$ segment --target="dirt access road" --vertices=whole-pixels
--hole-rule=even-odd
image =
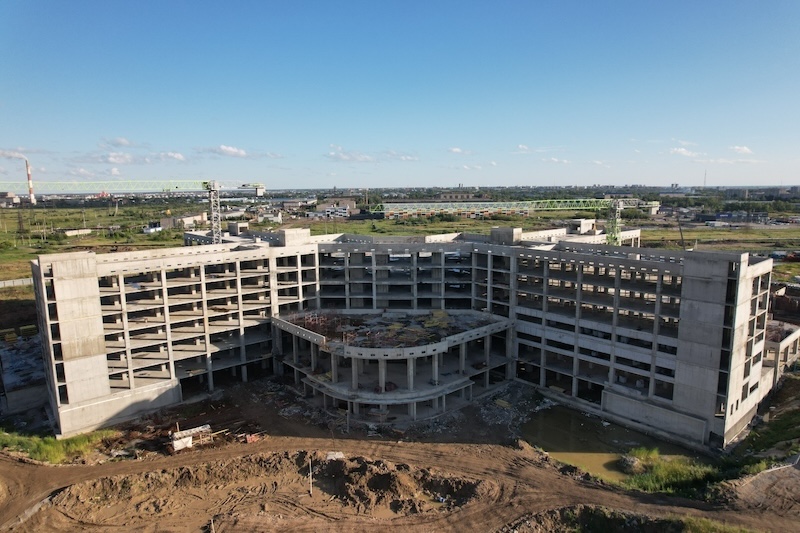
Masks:
[[[0,520],[6,527],[53,492],[66,487],[84,485],[62,502],[58,496],[13,531],[117,531],[135,528],[147,531],[201,531],[215,519],[217,531],[251,530],[356,531],[375,526],[389,527],[397,531],[496,531],[526,514],[579,504],[590,504],[657,517],[681,515],[701,516],[755,529],[796,532],[798,515],[779,515],[751,510],[718,509],[703,503],[666,497],[629,493],[565,474],[541,454],[528,446],[468,445],[319,439],[279,437],[248,445],[236,444],[148,461],[125,461],[92,466],[49,467],[23,463],[8,457],[0,458],[0,477],[3,481]],[[303,467],[306,457],[285,453],[293,450],[338,451],[348,457],[366,457],[396,465],[418,466],[461,480],[485,483],[460,507],[423,509],[412,514],[343,503],[321,486],[309,497]],[[302,459],[293,474],[267,467],[260,472],[236,467],[255,458],[277,456]],[[109,491],[149,479],[149,490],[139,502],[137,494],[120,494],[120,499],[102,496]],[[156,486],[154,476],[175,473],[172,483]]]
[[[19,531],[116,531],[136,529],[147,531],[211,531],[230,531],[362,531],[366,528],[389,527],[397,531],[538,531],[523,526],[529,516],[582,503],[650,517],[700,516],[757,530],[797,531],[800,506],[762,506],[738,499],[724,506],[664,496],[628,492],[586,477],[571,467],[564,467],[522,441],[509,440],[508,410],[490,400],[453,415],[455,431],[428,428],[421,443],[407,431],[402,441],[352,432],[346,438],[320,424],[309,424],[304,414],[297,418],[286,417],[283,391],[265,387],[233,389],[226,408],[206,409],[196,414],[198,423],[211,416],[215,427],[232,427],[232,416],[253,426],[271,428],[270,436],[252,444],[230,443],[212,448],[194,449],[172,456],[152,452],[137,460],[108,461],[96,465],[44,466],[0,454],[0,529]],[[308,462],[313,467],[313,489],[309,495]],[[554,527],[538,525],[546,531]]]

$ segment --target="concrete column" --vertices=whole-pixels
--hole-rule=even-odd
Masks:
[[[352,363],[351,368],[351,379],[352,381],[351,386],[351,390],[355,391],[358,390],[358,373],[359,375],[358,366],[358,359],[351,359]]]
[[[283,355],[283,345],[282,330],[274,325],[272,326],[273,348],[273,354],[278,356]]]
[[[411,268],[412,294],[412,300],[413,304],[412,309],[418,309],[418,291],[417,260],[419,252],[415,252],[411,254],[412,267]]]
[[[297,337],[293,335],[292,338],[292,360],[295,367],[293,372],[295,385],[300,385],[300,372],[297,368],[299,361],[299,342]]]
[[[491,335],[487,335],[484,339],[484,343],[485,361],[486,364],[484,376],[484,387],[488,389],[490,384],[489,373],[490,360],[491,348]]]
[[[236,278],[235,282],[236,288],[236,296],[234,300],[237,307],[237,318],[239,326],[240,358],[242,364],[240,368],[241,370],[241,378],[242,382],[247,382],[247,369],[246,364],[247,360],[246,351],[245,330],[244,323],[244,312],[242,302],[242,289],[240,263],[239,261],[235,261],[234,266],[234,271]]]
[[[488,364],[490,359],[491,347],[491,335],[486,335],[484,338],[484,352],[486,360],[487,366]]]
[[[311,369],[312,373],[316,371],[317,371],[318,348],[316,344],[312,343],[311,344],[311,349],[310,347],[311,357]]]
[[[466,374],[466,362],[467,346],[467,342],[462,342],[459,346],[459,372],[462,376]]]
[[[359,403],[354,401],[353,403],[352,401],[352,413],[355,415],[359,415],[360,410],[359,405]]]
[[[545,356],[545,352],[544,347],[539,349],[539,386],[544,388],[546,373],[544,367]],[[544,342],[541,343],[544,345]]]
[[[439,372],[438,355],[434,354],[432,357],[432,379],[433,383],[438,385],[439,379]]]
[[[338,355],[331,353],[331,382],[334,384],[338,382]]]
[[[406,362],[407,362],[407,374],[408,390],[413,392],[414,388],[415,367],[416,359],[412,358],[408,358]]]
[[[619,307],[619,297],[621,286],[621,270],[618,266],[615,273],[614,283],[615,293],[613,299],[612,332],[611,330],[611,349],[609,365],[609,376],[608,381],[612,384],[616,382],[616,340],[617,336],[616,331],[618,323]]]
[[[120,292],[120,301],[123,330],[123,338],[125,345],[125,354],[128,370],[127,374],[129,382],[129,389],[135,389],[133,371],[133,365],[131,351],[131,346],[129,329],[126,302],[125,286],[124,281],[124,276],[120,274],[117,276],[118,280],[118,288]]]
[[[208,391],[213,393],[214,389],[214,385],[212,365],[212,361],[210,356],[206,355],[205,358],[206,366],[208,381]]]
[[[378,361],[379,384],[380,392],[385,394],[385,386],[386,380],[387,366],[386,360],[382,359]]]
[[[169,373],[171,378],[177,378],[174,363],[173,344],[171,332],[171,323],[169,311],[169,303],[166,270],[162,269],[160,272],[160,277],[162,293],[162,297],[164,304],[164,319],[167,342],[167,349],[169,360]]]
[[[376,260],[376,254],[373,248],[371,256],[372,276],[371,282],[372,286],[373,309],[378,309],[377,304],[377,283]]]
[[[446,412],[446,395],[443,395],[442,398],[442,411],[443,413]]]
[[[506,365],[506,379],[513,379],[516,375],[516,362],[518,358],[518,344],[512,328],[508,328],[506,331],[506,357],[509,361]],[[577,349],[577,341],[576,343],[576,351]]]
[[[213,393],[214,387],[213,381],[212,358],[210,348],[211,348],[209,327],[206,282],[205,268],[201,265],[200,270],[200,279],[201,295],[202,299],[201,303],[202,307],[202,324],[204,332],[204,338],[206,351],[205,356],[205,360],[208,379],[208,391]]]
[[[416,402],[412,402],[408,404],[408,409],[409,415],[412,419],[412,420],[416,421],[417,417],[416,416]]]

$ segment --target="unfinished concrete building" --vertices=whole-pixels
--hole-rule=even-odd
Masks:
[[[248,369],[264,367],[292,375],[333,412],[370,420],[396,416],[419,418],[436,415],[507,379],[523,379],[566,403],[688,443],[725,446],[746,426],[775,380],[775,365],[764,364],[771,260],[740,253],[675,252],[569,241],[549,242],[547,235],[500,227],[487,236],[461,234],[386,238],[341,234],[311,237],[306,229],[240,236],[225,244],[100,255],[85,253],[40,256],[33,266],[51,405],[60,435],[70,435],[182,400],[184,387],[200,382],[211,390],[219,372],[247,379]],[[443,310],[449,316],[484,316],[486,323],[418,346],[364,346],[330,337],[307,326],[306,317],[323,314],[424,317],[419,320],[444,320]],[[187,244],[204,242],[203,234],[186,234]]]
[[[276,352],[283,357],[284,365],[293,371],[295,381],[322,398],[322,407],[336,409],[359,418],[380,422],[424,419],[445,412],[450,408],[463,406],[476,395],[491,390],[492,386],[513,378],[515,361],[510,351],[512,330],[509,318],[465,310],[448,312],[443,310],[376,313],[351,310],[347,311],[309,312],[283,318],[273,316],[273,323],[282,334],[276,337]],[[288,333],[291,337],[291,349],[284,353],[283,338]]]

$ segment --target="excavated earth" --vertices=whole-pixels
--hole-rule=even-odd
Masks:
[[[215,531],[363,531],[380,527],[399,531],[435,531],[526,532],[591,530],[669,532],[682,530],[679,518],[692,515],[758,531],[797,531],[800,518],[800,470],[793,467],[767,472],[730,484],[718,504],[622,490],[553,460],[550,456],[520,440],[508,442],[517,433],[519,421],[507,407],[490,399],[413,430],[381,436],[354,430],[346,436],[322,420],[312,424],[306,414],[294,418],[283,413],[291,403],[269,382],[230,389],[226,401],[182,408],[181,427],[210,422],[214,428],[259,428],[266,431],[260,440],[248,444],[228,440],[207,448],[194,448],[171,456],[157,450],[160,424],[172,428],[175,418],[144,418],[127,433],[127,443],[112,442],[114,448],[136,444],[136,453],[121,455],[107,453],[84,464],[50,466],[0,452],[0,531]],[[525,406],[520,412],[531,410],[523,393],[512,388],[503,392],[508,404]]]

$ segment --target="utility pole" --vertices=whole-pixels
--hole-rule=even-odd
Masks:
[[[309,453],[309,495],[313,497],[313,478],[312,461],[311,456]]]

